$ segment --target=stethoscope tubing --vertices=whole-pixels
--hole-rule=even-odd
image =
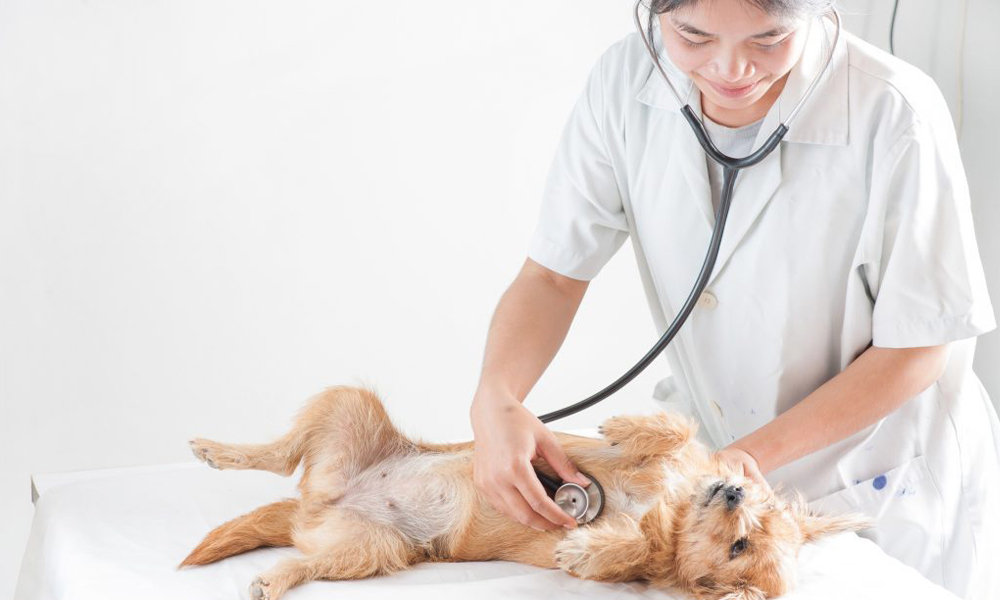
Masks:
[[[731,157],[723,153],[714,145],[702,122],[696,115],[690,105],[682,100],[660,64],[656,51],[651,45],[642,29],[639,11],[642,0],[637,0],[635,7],[635,17],[638,30],[657,68],[677,99],[679,105],[683,105],[681,111],[706,154],[723,166],[723,183],[720,201],[708,249],[696,281],[684,304],[660,339],[634,366],[616,380],[588,398],[538,417],[541,422],[547,423],[573,415],[594,405],[610,396],[625,386],[643,371],[671,342],[688,318],[709,281],[717,259],[732,199],[736,177],[740,170],[757,164],[766,158],[778,145],[785,135],[802,105],[813,93],[819,81],[828,70],[840,35],[842,25],[839,13],[833,8],[837,28],[833,43],[823,68],[815,77],[784,123],[780,124],[760,148],[745,157]]]

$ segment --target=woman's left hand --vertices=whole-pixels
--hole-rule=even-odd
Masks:
[[[756,481],[769,490],[770,486],[760,471],[758,465],[757,460],[750,454],[744,450],[732,445],[731,445],[715,453],[717,457],[736,471],[741,474]]]

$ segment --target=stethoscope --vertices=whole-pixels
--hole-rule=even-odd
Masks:
[[[627,372],[603,389],[584,400],[538,417],[541,422],[548,423],[571,415],[590,407],[617,392],[646,368],[669,344],[689,316],[707,284],[717,258],[732,198],[736,177],[740,170],[756,165],[763,160],[777,147],[805,102],[812,95],[820,80],[829,69],[842,29],[840,14],[831,8],[836,24],[834,40],[822,70],[815,76],[806,91],[787,117],[758,149],[745,157],[737,158],[723,154],[712,142],[702,122],[687,102],[694,87],[693,81],[684,100],[663,69],[657,53],[644,31],[640,15],[641,0],[637,0],[634,9],[636,27],[656,67],[676,99],[681,111],[706,154],[723,167],[723,185],[710,244],[697,279],[686,301],[666,331],[651,349]],[[574,483],[561,483],[536,470],[539,478],[561,508],[582,524],[594,519],[602,512],[604,500],[603,490],[594,478],[588,476],[592,484],[586,488]],[[587,507],[580,512],[579,506]],[[574,500],[567,504],[567,498]]]

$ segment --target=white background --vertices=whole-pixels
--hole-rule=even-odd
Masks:
[[[376,386],[403,431],[429,439],[471,438],[467,409],[477,381],[487,328],[497,301],[523,263],[554,145],[590,68],[604,50],[631,30],[630,0],[372,2],[209,0],[0,0],[0,457],[0,599],[11,595],[31,518],[29,474],[188,460],[187,440],[198,435],[232,441],[264,441],[284,431],[301,402],[327,385],[364,382]],[[564,347],[526,402],[538,414],[586,396],[626,370],[656,339],[628,242],[591,286]],[[986,235],[1000,222],[996,108],[1000,90],[1000,2],[970,0],[965,41],[962,145],[972,192],[979,241],[994,298],[1000,300],[1000,237]],[[961,2],[903,0],[897,27],[897,53],[934,75],[958,119]],[[666,373],[659,361],[612,401],[558,424],[559,429],[593,425],[612,413],[650,410],[652,384]],[[886,48],[891,0],[853,0],[845,19],[849,29]],[[995,400],[1000,399],[1000,338],[993,332],[981,339],[976,368]]]

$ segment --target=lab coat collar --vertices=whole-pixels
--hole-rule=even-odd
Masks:
[[[842,31],[829,69],[819,82],[813,94],[805,103],[783,139],[787,142],[833,145],[847,145],[849,132],[847,54],[846,41],[847,31]],[[799,61],[791,71],[781,94],[764,119],[761,129],[763,135],[769,135],[779,123],[785,121],[814,78],[822,69],[834,35],[835,25],[827,18],[812,21],[805,47]],[[701,114],[700,95],[694,83],[672,63],[663,48],[658,19],[654,19],[654,47],[657,51],[663,68],[681,95],[689,94],[687,100],[697,114]],[[640,102],[656,108],[677,111],[682,109],[655,66],[651,64],[652,70],[635,98]]]
[[[651,66],[651,70],[642,87],[635,97],[638,101],[653,107],[669,110],[679,110],[684,105],[679,103],[646,51],[643,52],[644,64]],[[697,112],[700,112],[700,102],[694,102],[698,91],[691,80],[679,69],[672,63],[664,48],[658,18],[653,18],[653,34],[651,42],[659,58],[660,65],[667,74],[683,100],[687,100]]]

